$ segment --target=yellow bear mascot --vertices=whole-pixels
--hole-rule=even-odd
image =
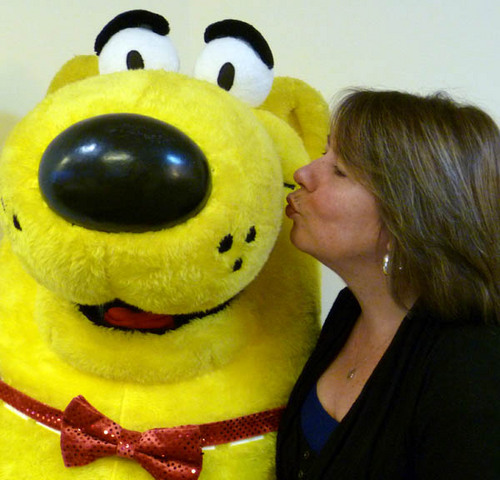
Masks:
[[[95,56],[76,56],[57,73],[44,100],[17,125],[4,146],[0,164],[0,214],[4,235],[0,255],[0,479],[182,480],[256,480],[273,478],[275,437],[280,413],[318,333],[318,267],[289,244],[289,220],[283,217],[286,194],[296,187],[292,172],[322,151],[328,127],[328,109],[319,94],[298,79],[273,78],[273,56],[264,38],[250,24],[228,19],[207,27],[205,45],[192,78],[178,73],[179,61],[168,34],[170,24],[157,14],[137,9],[117,16],[97,35]]]

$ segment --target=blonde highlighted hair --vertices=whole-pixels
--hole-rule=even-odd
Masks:
[[[431,310],[447,320],[500,324],[500,130],[491,117],[477,107],[459,104],[443,94],[420,96],[394,91],[355,90],[350,92],[340,101],[332,116],[331,132],[337,152],[348,166],[377,198],[382,218],[392,236],[391,253],[391,286],[394,297],[399,300],[408,287],[419,294],[420,300]]]

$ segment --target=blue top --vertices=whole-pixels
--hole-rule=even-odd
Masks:
[[[328,414],[320,402],[317,394],[316,385],[313,385],[308,394],[301,409],[301,425],[303,433],[310,447],[315,453],[319,453],[325,445],[331,434],[340,423]]]

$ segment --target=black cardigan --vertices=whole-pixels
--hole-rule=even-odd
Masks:
[[[278,433],[277,450],[277,480],[309,479],[314,480],[412,479],[431,480],[500,480],[500,328],[481,325],[447,324],[434,318],[417,305],[407,315],[386,352],[370,377],[357,400],[331,436],[318,457],[309,451],[300,431],[300,409],[306,395],[343,346],[360,312],[358,303],[348,289],[344,289],[338,296],[323,327],[319,340],[292,393]]]

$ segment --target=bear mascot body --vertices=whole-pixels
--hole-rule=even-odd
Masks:
[[[76,56],[57,73],[44,100],[16,126],[3,149],[0,167],[2,239],[0,281],[0,479],[152,479],[252,480],[273,478],[275,438],[279,415],[318,334],[318,265],[294,248],[289,241],[290,220],[283,216],[286,194],[294,188],[293,171],[323,150],[328,127],[328,110],[320,95],[303,82],[290,78],[273,78],[272,56],[263,37],[249,25],[232,19],[211,25],[205,33],[206,46],[192,77],[177,73],[178,60],[168,36],[169,25],[162,17],[144,10],[120,14],[103,29],[96,42],[97,55]]]

